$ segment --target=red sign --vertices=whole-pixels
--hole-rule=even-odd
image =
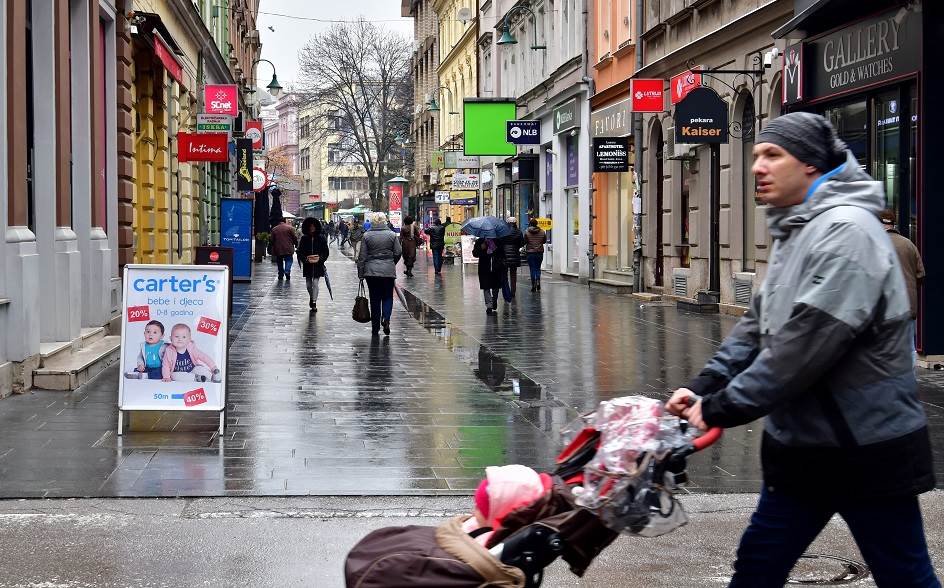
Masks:
[[[155,34],[154,37],[154,52],[167,70],[170,76],[179,83],[183,85],[183,67],[175,58],[170,48]]]
[[[207,114],[221,114],[233,116],[238,116],[238,94],[236,85],[219,85],[207,84],[204,88],[204,94],[205,110]]]
[[[197,331],[214,336],[218,336],[221,322],[216,320],[201,316],[197,324]]]
[[[399,184],[391,184],[389,187],[389,211],[398,211],[402,209],[403,186]]]
[[[211,251],[209,254],[209,260],[212,262],[218,262],[220,257],[218,251]]]
[[[665,111],[664,97],[664,80],[660,79],[631,79],[632,112],[661,112]]]
[[[204,388],[198,388],[198,389],[190,391],[184,394],[184,400],[185,406],[190,407],[202,404],[207,402],[207,397]]]
[[[690,91],[702,85],[701,74],[692,72],[691,70],[687,70],[672,77],[670,81],[671,103],[676,104],[686,97]]]
[[[178,132],[178,162],[200,161],[221,162],[228,162],[228,135],[224,133],[216,133],[194,134],[183,132]]]
[[[149,311],[149,306],[136,306],[132,307],[128,307],[127,310],[128,322],[148,321],[150,320]]]
[[[247,121],[246,123],[244,136],[253,140],[252,146],[254,150],[259,150],[263,149],[264,137],[262,123],[262,121]]]

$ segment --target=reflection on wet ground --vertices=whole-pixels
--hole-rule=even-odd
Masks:
[[[437,279],[421,257],[414,279],[402,279],[409,312],[396,305],[390,338],[371,338],[368,326],[352,322],[350,312],[357,286],[354,264],[335,250],[328,264],[335,300],[322,288],[318,313],[309,313],[303,278],[278,283],[271,263],[255,264],[256,279],[236,288],[230,332],[227,427],[225,435],[217,436],[215,414],[164,412],[133,413],[130,433],[119,439],[115,434],[118,369],[112,367],[75,394],[41,391],[0,401],[0,496],[161,496],[470,493],[490,464],[522,463],[542,470],[552,467],[560,426],[601,400],[635,392],[661,398],[696,372],[734,322],[730,317],[706,317],[590,291],[583,286],[546,278],[540,296],[521,289],[517,300],[486,317],[473,267],[449,266]],[[728,431],[721,443],[691,460],[691,491],[755,491],[759,486],[758,451],[760,427],[757,423]],[[944,376],[923,373],[921,392],[927,406],[936,446],[941,446]]]

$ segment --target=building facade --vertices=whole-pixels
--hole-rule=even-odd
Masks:
[[[324,126],[324,107],[317,104],[303,104],[299,111],[298,144],[298,169],[300,177],[301,191],[300,199],[301,203],[324,202],[329,210],[337,210],[342,203],[349,207],[366,200],[369,204],[369,189],[367,173],[363,166],[351,160],[348,153],[341,146],[342,136],[318,127]]]
[[[702,2],[697,5],[670,2],[646,3],[642,20],[636,23],[644,64],[634,77],[665,79],[667,112],[643,116],[640,175],[642,192],[642,259],[640,280],[643,290],[684,301],[704,300],[720,302],[720,309],[740,314],[748,306],[753,291],[760,285],[765,274],[770,245],[763,208],[756,204],[752,170],[754,138],[768,120],[781,114],[781,59],[775,58],[764,68],[765,55],[776,45],[770,33],[790,20],[793,6],[788,0],[760,1]],[[676,143],[673,118],[678,97],[678,82],[698,84],[698,75],[685,73],[693,66],[722,70],[754,70],[756,74],[728,74],[721,72],[700,75],[700,84],[714,89],[729,104],[730,142],[720,146],[720,189],[718,242],[720,277],[719,292],[710,292],[710,259],[713,250],[709,193],[711,170],[709,146]]]

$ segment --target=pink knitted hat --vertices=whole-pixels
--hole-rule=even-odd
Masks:
[[[489,518],[490,504],[488,493],[488,480],[484,479],[479,485],[475,493],[474,498],[475,505],[478,511],[482,514],[483,518],[487,520]]]

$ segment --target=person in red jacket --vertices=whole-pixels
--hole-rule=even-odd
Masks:
[[[271,232],[272,244],[272,254],[276,257],[278,268],[278,280],[285,278],[290,280],[293,258],[298,242],[297,236],[293,228],[287,224],[284,217],[280,223],[273,228]]]

